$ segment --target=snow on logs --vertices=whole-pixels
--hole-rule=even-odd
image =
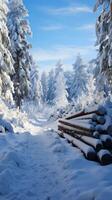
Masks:
[[[76,138],[74,138],[69,135],[64,133],[64,137],[71,143],[72,143],[72,145],[80,149],[81,151],[88,160],[92,160],[95,161],[96,159],[96,153],[94,149],[90,146],[84,143],[80,140],[79,140]]]
[[[85,115],[94,114],[95,114],[103,116],[106,114],[107,114],[107,113],[106,109],[102,106],[97,107],[92,109],[85,109],[75,113],[66,117],[66,119],[69,119],[67,120],[74,118],[80,117]]]
[[[61,137],[64,137],[75,146],[79,148],[89,160],[95,160],[97,154],[97,160],[103,165],[109,164],[112,163],[112,154],[110,153],[112,149],[112,136],[111,138],[112,132],[112,123],[111,118],[108,114],[106,110],[103,106],[100,106],[100,107],[92,109],[88,109],[77,112],[64,118],[59,119],[58,128],[61,134]]]
[[[63,129],[63,126],[59,125],[58,128],[58,130],[62,132],[63,133],[67,133],[73,137],[78,139],[87,144],[91,146],[97,151],[98,151],[103,148],[103,144],[102,144],[101,140],[94,138],[86,136],[81,135],[79,131],[79,134],[74,131],[72,132],[71,130],[69,133],[70,127],[69,127],[68,131],[65,125]],[[63,135],[62,136],[63,138]]]
[[[76,129],[77,132],[86,132],[86,136],[88,131],[88,135],[93,134],[93,132],[95,136],[95,132],[103,134],[111,134],[112,132],[112,124],[110,116],[107,115],[107,113],[106,109],[102,106],[101,106],[94,110],[93,109],[89,109],[85,111],[84,110],[71,115],[71,116],[61,119],[59,119],[59,123],[63,124],[64,125],[72,127],[72,128]]]
[[[90,133],[95,130],[94,125],[91,124],[87,122],[87,123],[84,122],[80,120],[80,121],[73,119],[69,120],[61,119],[60,118],[59,123],[75,128],[79,130],[90,132]]]

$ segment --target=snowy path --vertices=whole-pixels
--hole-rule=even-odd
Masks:
[[[101,200],[105,199],[112,200],[112,180],[111,176],[112,166],[102,167],[96,163],[90,162],[84,159],[80,151],[74,148],[58,137],[55,132],[46,131],[50,128],[46,124],[45,120],[41,118],[38,122],[39,122],[41,128],[36,132],[36,123],[33,129],[33,135],[28,134],[24,134],[12,136],[10,135],[6,137],[2,136],[1,144],[4,143],[3,148],[0,144],[1,151],[0,156],[1,160],[0,169],[0,200]]]

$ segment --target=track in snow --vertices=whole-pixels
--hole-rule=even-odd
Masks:
[[[8,141],[9,145],[8,148],[9,154],[6,160],[5,170],[8,169],[10,177],[9,186],[9,190],[0,195],[0,200],[70,200],[94,200],[103,200],[101,195],[106,196],[108,200],[111,200],[108,198],[112,197],[112,190],[111,186],[112,184],[111,175],[111,165],[103,168],[95,163],[85,160],[79,150],[67,144],[64,140],[59,138],[56,133],[52,131],[48,131],[49,127],[44,120],[40,119],[41,131],[36,133],[36,123],[34,127],[35,132],[34,135],[27,134],[23,134],[17,135],[13,137],[8,136]],[[3,162],[4,158],[2,155],[1,163]],[[12,154],[10,155],[9,149],[11,149]],[[0,165],[0,170],[3,170]],[[99,185],[96,183],[100,183]]]

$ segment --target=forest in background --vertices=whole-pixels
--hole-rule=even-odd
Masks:
[[[84,58],[81,57],[80,52],[76,57],[76,59],[73,64],[73,69],[71,70],[64,71],[63,68],[64,63],[60,60],[59,60],[54,68],[50,71],[48,73],[44,72],[40,75],[39,72],[39,68],[35,62],[30,52],[31,46],[28,41],[28,37],[32,34],[28,19],[28,11],[25,7],[24,2],[17,0],[8,0],[10,1],[1,0],[0,3],[0,72],[0,88],[1,100],[5,102],[5,104],[12,108],[14,107],[25,108],[25,105],[28,104],[36,106],[36,108],[40,109],[44,107],[51,107],[55,110],[60,110],[64,109],[68,110],[74,107],[74,111],[84,107],[88,105],[92,105],[102,103],[107,100],[111,100],[112,88],[111,89],[112,81],[112,21],[112,2],[109,0],[98,0],[95,5],[94,10],[95,12],[100,7],[101,11],[96,21],[96,44],[98,52],[97,58],[89,61],[91,62],[85,64]]]

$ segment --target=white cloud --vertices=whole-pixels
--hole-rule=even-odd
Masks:
[[[47,62],[56,61],[60,59],[61,59],[66,62],[66,61],[70,60],[74,60],[77,54],[80,53],[84,58],[84,60],[88,60],[95,56],[95,50],[94,46],[81,46],[83,47],[75,46],[57,46],[50,49],[51,50],[45,49],[40,49],[42,48],[37,49],[32,52],[33,54],[34,59],[39,62]]]
[[[45,8],[45,12],[46,11],[50,14],[57,15],[59,14],[64,15],[71,15],[79,13],[92,13],[93,12],[91,8],[87,6],[69,6],[69,7],[55,8]]]
[[[75,29],[80,30],[82,31],[83,30],[87,31],[86,30],[88,31],[91,30],[95,30],[95,24],[86,24],[81,26],[80,26]]]
[[[46,31],[52,31],[61,30],[65,27],[61,25],[51,25],[49,26],[45,26],[41,27],[41,30]]]

